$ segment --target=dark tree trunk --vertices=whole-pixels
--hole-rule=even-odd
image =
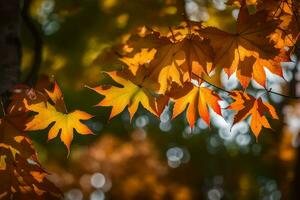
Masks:
[[[0,94],[2,95],[6,92],[15,84],[19,81],[20,75],[21,52],[20,33],[20,26],[21,16],[20,18],[21,10],[21,0],[0,0]]]

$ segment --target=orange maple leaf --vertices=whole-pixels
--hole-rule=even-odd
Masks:
[[[288,60],[286,52],[281,49],[275,48],[275,44],[271,41],[270,36],[276,29],[279,23],[279,20],[269,20],[268,12],[261,11],[254,14],[255,15],[250,15],[246,7],[242,7],[240,10],[237,22],[237,29],[236,33],[228,33],[213,27],[209,27],[199,30],[199,34],[209,39],[215,51],[216,57],[215,55],[214,64],[224,68],[225,72],[230,76],[235,72],[237,73],[237,77],[244,88],[246,88],[252,78],[260,84],[260,85],[265,86],[266,78],[264,67],[268,68],[273,73],[282,76],[282,69],[279,63]]]
[[[244,92],[240,91],[232,91],[231,96],[234,100],[234,102],[229,105],[228,109],[234,110],[237,111],[236,115],[235,115],[233,124],[234,124],[241,121],[245,119],[249,116],[251,115],[252,117],[250,122],[250,126],[252,131],[256,137],[257,139],[261,131],[262,127],[269,128],[271,128],[269,123],[266,117],[266,114],[270,115],[273,119],[279,119],[277,114],[276,111],[272,105],[266,102],[263,102],[261,98],[256,99],[256,98]]]
[[[208,88],[203,87],[199,87],[191,83],[185,83],[183,88],[177,88],[173,90],[170,94],[174,102],[173,114],[172,118],[176,117],[180,114],[187,109],[186,113],[186,117],[190,126],[193,127],[198,116],[198,114],[205,121],[208,126],[210,126],[210,120],[209,107],[211,107],[213,111],[217,113],[218,115],[222,116],[221,109],[218,102],[222,100],[218,95]]]
[[[79,134],[85,135],[88,134],[92,134],[92,132],[86,125],[81,122],[81,120],[89,120],[93,116],[83,111],[77,110],[70,113],[67,112],[66,108],[61,91],[59,87],[55,81],[53,92],[46,90],[47,93],[51,100],[53,105],[49,102],[40,102],[36,104],[30,104],[30,106],[25,98],[24,102],[27,109],[36,113],[26,125],[25,131],[29,131],[42,130],[46,128],[51,124],[55,122],[51,127],[48,134],[48,141],[54,138],[60,133],[60,138],[66,146],[69,153],[70,149],[70,145],[73,139],[73,132],[74,128]]]
[[[174,28],[170,28],[170,32],[168,34],[168,38],[177,46],[178,50],[182,50],[185,54],[185,61],[180,68],[182,75],[183,82],[187,82],[191,81],[193,74],[196,74],[197,76],[208,75],[215,67],[212,65],[214,54],[212,47],[210,45],[208,40],[203,38],[199,35],[198,30],[202,28],[202,24],[200,23],[189,21],[187,21],[178,26]]]
[[[180,85],[185,82],[190,81],[193,73],[200,76],[203,74],[209,74],[213,68],[212,64],[213,56],[213,50],[208,41],[199,36],[199,34],[195,31],[200,28],[201,24],[197,23],[190,23],[175,28],[165,35],[153,30],[147,32],[143,35],[134,35],[127,43],[127,47],[133,48],[133,52],[130,52],[131,60],[142,57],[149,58],[149,54],[155,53],[153,58],[147,60],[151,62],[146,66],[148,70],[147,77],[159,83],[160,85],[158,93],[165,94],[170,89],[170,85],[174,82]]]

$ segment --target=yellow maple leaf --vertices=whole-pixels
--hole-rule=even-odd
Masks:
[[[150,63],[151,60],[153,59],[156,52],[156,50],[154,49],[149,50],[145,49],[141,49],[141,51],[137,53],[132,57],[128,57],[126,56],[119,58],[123,63],[127,65],[128,69],[132,72],[133,75],[137,75],[136,74],[141,66],[145,66]]]
[[[48,135],[48,139],[50,140],[56,137],[60,133],[60,138],[66,146],[69,152],[70,148],[70,145],[73,139],[73,133],[74,129],[80,134],[84,135],[88,134],[92,134],[92,131],[85,125],[80,120],[89,120],[93,116],[83,111],[77,110],[70,113],[67,112],[66,109],[61,91],[56,83],[54,84],[54,92],[46,91],[54,105],[48,102],[41,102],[36,104],[32,104],[28,105],[26,98],[24,101],[27,109],[36,113],[28,123],[26,123],[25,131],[31,131],[42,130],[46,128],[54,122],[49,131]]]
[[[132,119],[140,104],[146,109],[150,112],[156,116],[158,116],[160,112],[158,108],[157,98],[153,94],[153,85],[148,80],[143,78],[143,73],[137,73],[136,77],[124,72],[118,72],[115,71],[111,72],[106,73],[116,82],[123,86],[122,87],[110,86],[99,86],[91,89],[95,91],[100,94],[106,97],[99,103],[95,106],[101,106],[112,107],[112,110],[109,119],[113,118],[120,113],[127,107],[131,118]]]

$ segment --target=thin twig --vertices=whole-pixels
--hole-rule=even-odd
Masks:
[[[286,95],[276,92],[272,91],[272,88],[267,89],[266,87],[265,89],[267,93],[269,93],[277,95],[285,98],[294,99],[300,99],[300,97],[298,96],[294,96]]]
[[[230,94],[231,92],[232,94],[232,92],[218,86],[210,82],[196,74],[193,73],[194,76],[195,74],[195,76],[203,81],[208,84],[216,88],[217,89]],[[276,95],[281,96],[285,98],[294,99],[300,99],[300,96],[292,96],[286,95],[276,92],[272,91],[272,88],[267,89],[266,87],[265,89],[267,93],[271,93]]]
[[[217,89],[230,94],[232,92],[230,91],[229,91],[214,84],[209,82],[209,81],[206,80],[202,77],[194,73],[192,74],[206,83],[216,88]]]

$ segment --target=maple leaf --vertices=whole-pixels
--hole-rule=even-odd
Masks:
[[[252,78],[261,85],[265,87],[266,77],[264,67],[268,68],[273,73],[282,77],[282,69],[279,63],[288,60],[285,50],[274,48],[275,43],[271,41],[270,36],[276,29],[279,21],[275,20],[268,20],[268,13],[263,11],[255,13],[254,15],[249,15],[247,8],[243,7],[240,10],[237,22],[237,29],[236,33],[228,33],[213,27],[209,27],[199,30],[199,34],[209,39],[215,51],[216,55],[213,63],[218,66],[223,67],[225,72],[230,76],[235,72],[237,72],[237,77],[244,88],[246,88]]]
[[[40,200],[49,199],[57,200],[62,198],[62,195],[58,188],[55,187],[46,177],[48,174],[43,170],[39,164],[33,161],[26,159],[19,154],[13,156],[9,150],[0,147],[1,156],[0,157],[0,176],[1,180],[0,189],[0,199],[18,199],[22,200],[33,199]]]
[[[279,119],[277,114],[276,111],[272,105],[266,102],[263,102],[261,98],[256,99],[256,98],[244,92],[240,91],[232,91],[231,96],[234,100],[234,102],[229,105],[228,109],[234,110],[237,112],[234,118],[234,120],[233,124],[234,124],[241,121],[245,119],[249,116],[252,116],[250,123],[250,126],[252,131],[256,137],[257,139],[261,131],[262,127],[269,128],[271,128],[269,123],[266,117],[266,115],[270,115],[273,119]]]
[[[193,73],[198,75],[209,74],[213,68],[212,64],[213,56],[213,50],[209,44],[208,40],[203,40],[196,31],[202,25],[199,23],[195,23],[189,22],[173,29],[170,28],[170,32],[166,35],[163,35],[158,32],[153,30],[141,36],[136,35],[129,40],[127,46],[133,48],[134,52],[138,54],[131,58],[131,59],[143,57],[147,58],[152,61],[147,65],[148,71],[147,77],[159,83],[160,87],[157,93],[165,94],[170,89],[170,85],[174,82],[180,85],[185,82],[190,81]],[[155,53],[154,57],[149,59],[149,54]],[[138,49],[141,51],[137,53]],[[130,63],[128,67],[131,67]]]
[[[133,75],[136,75],[140,67],[146,67],[146,65],[150,63],[150,62],[154,57],[156,53],[156,50],[154,49],[149,50],[145,49],[141,49],[139,53],[138,51],[133,57],[123,56],[120,58],[119,59],[126,65]]]
[[[112,110],[109,119],[113,118],[120,113],[127,107],[131,118],[132,119],[140,104],[146,109],[150,112],[156,116],[159,116],[161,111],[159,107],[157,101],[161,101],[155,97],[153,93],[153,88],[157,87],[156,84],[148,80],[144,77],[142,72],[139,72],[134,76],[125,71],[121,72],[112,71],[114,72],[106,72],[113,80],[123,87],[109,86],[99,86],[91,89],[106,97],[99,103],[95,106],[101,106],[112,107]]]
[[[42,168],[36,156],[36,153],[30,139],[22,130],[23,129],[24,115],[20,116],[12,116],[10,115],[0,119],[0,175],[1,182],[0,187],[0,199],[36,199],[40,200],[47,199],[60,199],[62,195],[58,188],[57,188],[45,177],[48,175]]]
[[[184,50],[186,58],[184,63],[182,64],[181,69],[183,72],[183,80],[184,82],[191,81],[191,78],[193,74],[195,74],[199,76],[208,75],[214,69],[213,62],[214,53],[212,48],[207,40],[200,39],[200,37],[195,35],[191,35],[191,36],[185,38],[181,43],[182,43],[182,47],[180,47]]]
[[[170,28],[170,32],[168,36],[177,46],[178,49],[182,50],[185,54],[185,62],[180,66],[180,70],[182,75],[183,82],[190,82],[194,73],[198,76],[208,75],[215,68],[212,64],[214,56],[215,56],[212,48],[210,45],[208,40],[200,36],[198,32],[202,27],[202,24],[200,23],[190,21],[186,21],[179,26],[174,28]]]
[[[150,32],[146,32],[146,34],[141,37],[136,35],[128,41],[128,45],[136,51],[140,51],[139,54],[144,53],[139,57],[148,57],[146,53],[155,50],[155,55],[148,67],[147,73],[147,77],[152,80],[159,83],[160,86],[157,92],[163,94],[169,89],[169,85],[173,82],[180,84],[182,83],[182,77],[180,67],[184,62],[185,58],[185,54],[182,50],[178,49],[178,46],[165,36],[160,35],[160,33],[153,30]],[[140,65],[134,65],[138,67]]]
[[[65,144],[69,153],[70,149],[70,145],[73,139],[73,130],[75,129],[78,133],[83,135],[92,134],[92,131],[85,125],[80,120],[89,120],[93,116],[83,111],[77,110],[70,113],[67,112],[66,108],[61,91],[55,81],[53,93],[47,90],[46,91],[54,105],[48,102],[41,102],[34,104],[29,105],[26,98],[24,102],[27,109],[36,113],[26,125],[25,131],[31,131],[42,130],[46,128],[54,122],[49,131],[48,136],[48,140],[55,138],[60,133],[60,137],[61,141]]]
[[[4,134],[0,134],[0,147],[6,148],[10,150],[14,156],[17,154],[23,154],[21,155],[27,158],[31,157],[35,160],[37,160],[31,140],[27,137],[25,135],[21,130],[25,129],[24,123],[26,120],[27,116],[24,114],[20,115],[10,115],[1,119],[0,120],[0,132]]]
[[[173,114],[172,118],[176,117],[184,111],[186,110],[186,117],[190,126],[193,127],[197,119],[198,115],[205,121],[208,126],[210,126],[210,122],[209,107],[215,112],[222,117],[220,105],[217,103],[222,100],[218,95],[208,88],[203,87],[199,87],[191,83],[186,83],[183,88],[177,88],[173,90],[170,94],[174,102]]]
[[[182,79],[182,75],[180,70],[180,66],[184,63],[185,59],[185,55],[184,51],[180,50],[174,45],[171,43],[168,45],[166,45],[160,48],[155,58],[151,63],[149,69],[150,67],[149,74],[149,78],[153,80],[158,82],[160,85],[158,93],[160,93],[165,94],[172,82],[174,82],[181,85],[183,81]]]

